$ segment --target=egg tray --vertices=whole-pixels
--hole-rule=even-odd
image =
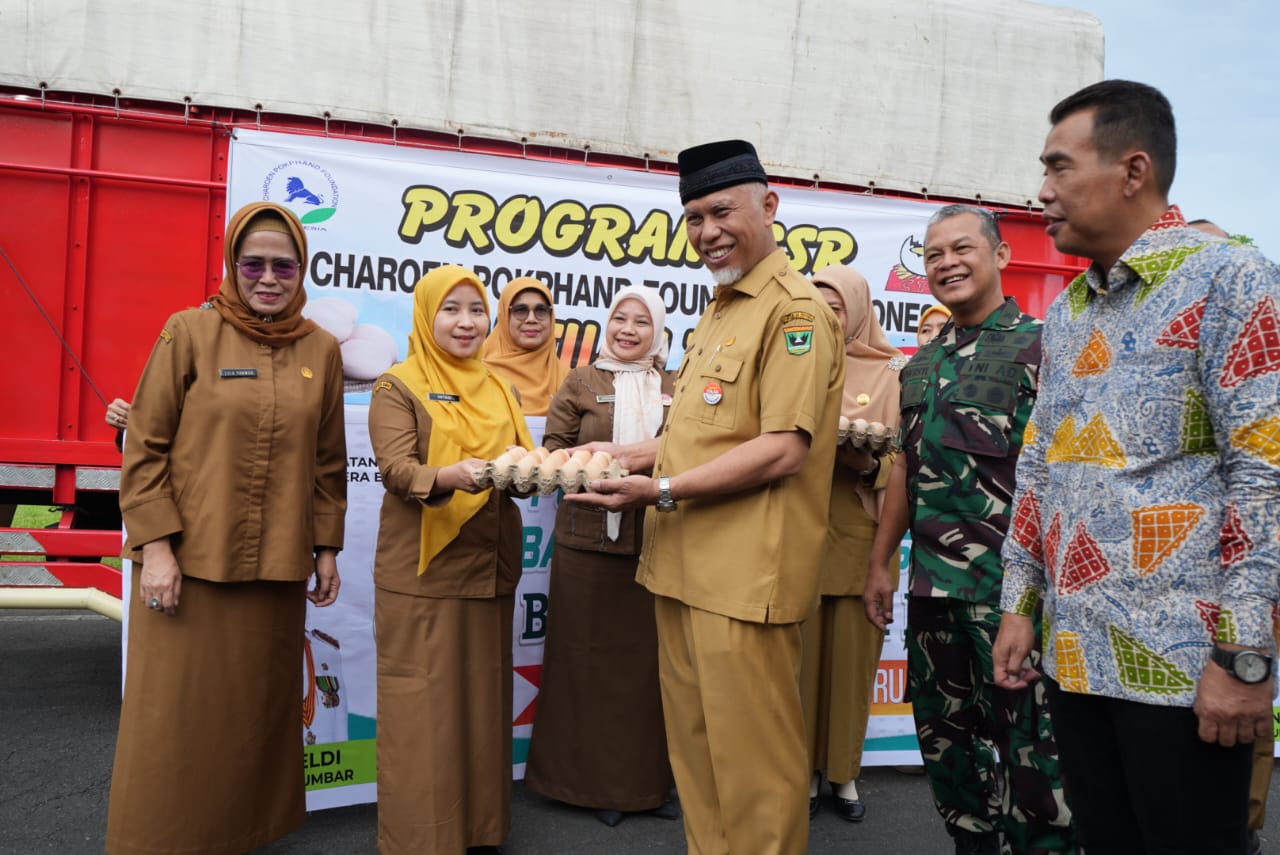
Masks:
[[[878,422],[869,422],[860,418],[851,421],[841,415],[837,433],[837,444],[850,443],[853,448],[864,448],[874,455],[878,456],[893,450],[896,439],[896,430]]]
[[[491,486],[500,490],[512,490],[522,493],[537,493],[546,497],[560,490],[567,492],[589,491],[592,481],[624,478],[629,472],[607,453],[582,450],[572,453],[563,449],[552,451],[540,447],[530,451],[515,446],[495,460],[489,462],[476,474],[476,481],[482,488]]]

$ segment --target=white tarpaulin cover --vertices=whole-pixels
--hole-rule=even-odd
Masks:
[[[561,0],[390,0],[229,0],[183,3],[149,0],[0,0],[0,85],[78,92],[236,108],[372,123],[558,146],[668,161],[683,147],[713,139],[741,137],[754,141],[771,175],[1022,205],[1034,199],[1041,175],[1036,159],[1048,128],[1047,112],[1059,98],[1103,76],[1103,36],[1100,22],[1088,13],[1016,0],[618,0],[603,4]]]

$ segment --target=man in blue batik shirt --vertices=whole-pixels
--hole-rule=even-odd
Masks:
[[[1153,852],[1245,853],[1252,740],[1271,726],[1273,632],[1280,573],[1280,284],[1276,268],[1255,250],[1192,230],[1168,197],[1177,158],[1172,108],[1160,92],[1143,84],[1111,80],[1089,86],[1056,105],[1041,159],[1047,172],[1040,196],[1056,247],[1094,262],[1052,305],[1045,322],[1039,394],[1018,467],[1013,523],[1004,548],[1003,620],[993,654],[996,681],[1014,689],[1037,676],[1024,665],[1033,640],[1031,616],[1039,600],[1044,602],[1043,664],[1067,798],[1084,849],[1092,855]]]

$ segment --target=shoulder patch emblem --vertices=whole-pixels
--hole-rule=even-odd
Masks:
[[[392,382],[384,380],[376,384],[372,390],[372,394],[376,394],[380,391],[385,390],[389,390],[393,388]]]
[[[812,321],[806,322],[793,322],[784,326],[782,332],[788,353],[792,355],[803,355],[811,352],[814,327]]]
[[[812,323],[816,319],[814,315],[803,312],[796,311],[785,314],[781,320],[783,326],[795,322],[805,322]]]
[[[160,335],[161,340],[167,344],[171,343],[172,339],[172,335],[168,329],[162,329]]]

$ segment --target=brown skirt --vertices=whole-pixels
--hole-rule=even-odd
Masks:
[[[638,557],[579,550],[556,544],[550,579],[548,622],[541,685],[525,781],[528,789],[564,802],[585,807],[630,812],[654,809],[668,800],[674,782],[668,758],[658,673],[657,636],[653,596],[634,580]]]
[[[510,831],[512,780],[512,627],[514,596],[485,599],[447,599],[404,595],[378,588],[375,592],[377,675],[378,847],[384,855],[407,853],[462,855],[467,847],[501,844]]]
[[[802,641],[801,694],[812,771],[825,771],[829,780],[845,784],[860,775],[873,689],[885,635],[866,618],[862,597],[823,596],[816,613],[801,625]]]
[[[305,582],[215,583],[183,577],[178,611],[174,618],[131,603],[126,681],[111,789],[106,848],[113,855],[150,855],[179,852],[191,855],[242,855],[290,832],[302,823],[305,813],[302,737],[302,668],[305,603]],[[133,591],[139,590],[140,565],[134,564]]]

